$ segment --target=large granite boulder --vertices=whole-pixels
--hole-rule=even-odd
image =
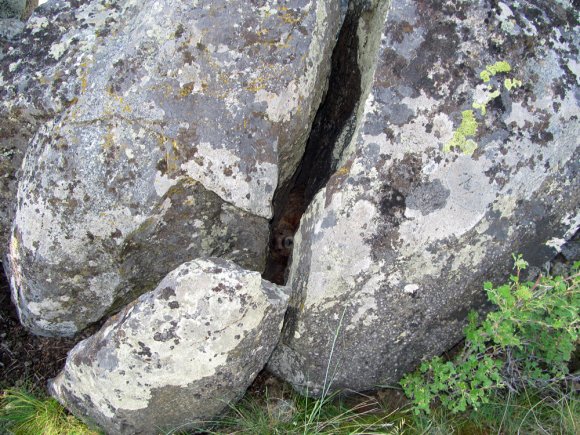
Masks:
[[[337,170],[307,209],[296,234],[289,283],[293,291],[281,341],[269,364],[269,369],[292,383],[297,389],[316,395],[328,387],[361,390],[396,381],[423,358],[441,353],[459,340],[469,309],[482,307],[485,297],[482,285],[484,279],[499,280],[507,277],[512,252],[520,252],[532,263],[539,264],[554,255],[566,239],[572,236],[579,226],[580,162],[579,84],[578,53],[580,41],[577,13],[568,1],[446,1],[400,0],[392,7],[384,26],[376,69],[359,114],[357,130]]]
[[[200,426],[202,421],[211,420],[228,408],[228,404],[240,398],[267,361],[278,339],[288,298],[287,289],[262,280],[259,273],[247,271],[228,261],[219,259],[199,259],[181,265],[162,280],[154,291],[145,294],[108,321],[97,334],[81,342],[69,353],[65,368],[50,384],[51,393],[78,416],[112,434],[156,434],[175,429],[183,430]]]
[[[2,121],[8,134],[3,139],[3,150],[27,150],[18,184],[17,204],[7,256],[13,296],[23,324],[39,335],[70,335],[153,287],[172,269],[191,259],[208,255],[231,259],[246,268],[261,271],[264,265],[272,198],[278,182],[285,182],[293,173],[301,157],[310,126],[325,89],[330,58],[341,19],[339,3],[328,0],[248,3],[244,1],[95,1],[55,2],[42,6],[31,19],[20,44],[3,59]],[[6,207],[2,218],[10,220],[15,170],[19,161],[15,156],[10,162],[3,191]]]

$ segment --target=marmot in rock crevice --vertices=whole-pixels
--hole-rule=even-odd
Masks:
[[[294,236],[299,226],[301,218],[306,208],[303,189],[293,189],[289,194],[280,216],[274,219],[272,226],[269,249],[268,263],[266,267],[265,278],[277,284],[284,284],[286,279],[286,273],[289,259],[293,250],[293,242]]]

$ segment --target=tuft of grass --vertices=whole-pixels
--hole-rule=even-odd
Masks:
[[[484,406],[477,412],[471,412],[470,417],[473,422],[481,427],[487,427],[497,433],[553,434],[575,434],[580,433],[580,404],[577,393],[563,393],[558,387],[549,392],[536,390],[526,390],[519,394],[515,395],[507,393],[507,397],[499,397]]]
[[[214,424],[210,430],[206,429],[205,433],[214,434],[247,434],[266,435],[289,434],[297,435],[340,434],[402,434],[407,421],[398,412],[385,412],[375,400],[369,398],[350,405],[345,399],[334,394],[322,399],[314,399],[301,396],[293,392],[290,397],[282,399],[268,399],[265,404],[259,397],[247,397],[237,404],[232,406],[230,412],[222,419]]]
[[[266,393],[265,402],[259,398],[248,396],[236,405],[230,405],[231,412],[213,426],[213,431],[205,431],[212,434],[254,434],[258,435],[295,434],[311,435],[324,434],[401,434],[406,421],[395,412],[384,412],[377,401],[370,398],[348,405],[338,392],[330,392],[339,365],[333,365],[333,357],[346,310],[345,306],[333,335],[320,399],[315,399],[292,392],[287,393],[280,398],[268,398]]]
[[[505,434],[580,434],[580,402],[577,394],[564,394],[558,388],[548,394],[546,391],[528,390],[518,394],[509,393],[505,396],[496,395],[487,403],[482,405],[476,410],[472,410],[461,413],[454,413],[442,406],[434,406],[431,414],[409,414],[406,434],[439,434],[443,435],[452,434],[464,435]]]
[[[38,398],[31,392],[22,388],[14,388],[5,390],[0,399],[0,432],[17,435],[30,435],[34,434],[51,435],[97,435],[100,433],[90,429],[80,421],[67,413],[63,407],[53,398]]]

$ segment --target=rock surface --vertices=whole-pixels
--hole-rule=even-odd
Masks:
[[[26,5],[26,0],[0,0],[0,18],[19,18]]]
[[[396,381],[423,358],[441,353],[459,340],[469,308],[480,308],[485,298],[482,286],[483,279],[505,279],[512,252],[521,252],[532,263],[538,264],[550,258],[578,230],[580,196],[580,131],[578,99],[580,34],[576,12],[569,2],[545,1],[491,2],[400,0],[393,6],[385,23],[374,77],[358,114],[358,128],[337,170],[307,209],[296,235],[289,284],[294,289],[281,340],[268,367],[300,390],[319,395],[324,388],[367,389]]]
[[[14,18],[8,18],[4,19],[0,19],[0,61],[4,56],[5,52],[12,41],[25,27],[25,23],[18,19]]]
[[[154,434],[175,429],[183,430],[198,426],[202,420],[212,420],[228,407],[229,403],[240,398],[268,359],[278,339],[288,298],[287,289],[262,280],[259,273],[246,271],[228,261],[219,259],[199,259],[180,266],[165,277],[156,289],[142,296],[108,321],[97,334],[81,342],[69,353],[64,370],[51,382],[50,389],[53,395],[77,415],[90,424],[97,424],[108,433],[123,434]]]
[[[13,194],[21,152],[27,149],[18,186],[17,206],[7,255],[13,295],[23,323],[36,334],[68,336],[145,291],[152,289],[165,274],[185,261],[202,256],[221,256],[252,270],[263,270],[272,198],[277,184],[290,177],[300,159],[314,114],[324,92],[330,57],[341,18],[339,3],[327,0],[254,3],[222,1],[108,1],[54,2],[43,6],[31,19],[20,44],[3,59],[2,90],[3,153],[11,156],[3,165],[3,227],[12,216]]]

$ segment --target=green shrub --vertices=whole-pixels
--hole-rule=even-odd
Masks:
[[[488,281],[484,285],[489,300],[497,307],[496,311],[489,313],[479,326],[477,313],[471,312],[468,317],[469,323],[465,330],[466,340],[462,352],[452,361],[446,361],[439,357],[423,362],[415,373],[406,375],[401,382],[405,394],[412,400],[415,412],[430,412],[430,404],[436,400],[452,412],[464,411],[469,407],[476,409],[501,392],[517,393],[529,388],[540,391],[548,386],[558,385],[563,388],[568,377],[568,365],[578,339],[580,324],[579,316],[580,306],[580,261],[573,266],[569,277],[540,277],[534,282],[520,282],[520,273],[529,265],[520,256],[514,256],[515,273],[506,284],[495,287]]]

